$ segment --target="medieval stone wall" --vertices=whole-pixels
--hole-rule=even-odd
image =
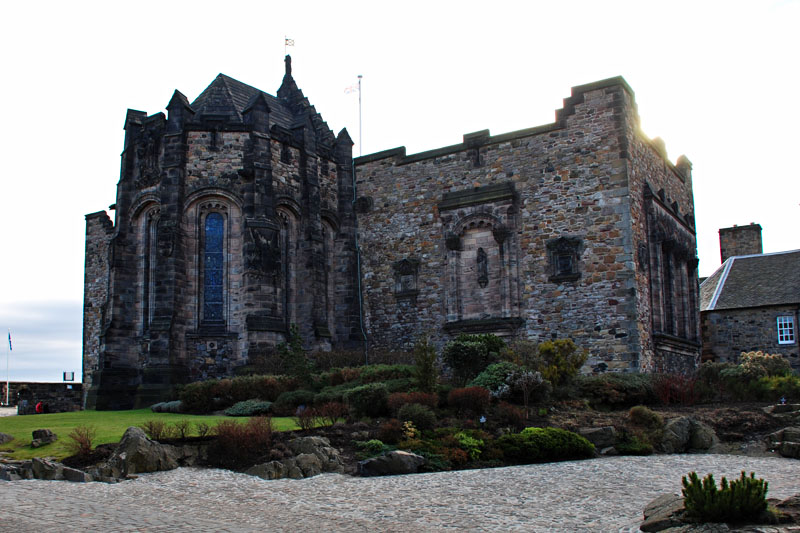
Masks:
[[[108,296],[109,280],[109,245],[111,236],[113,232],[113,224],[105,211],[86,215],[86,242],[84,284],[83,357],[83,376],[82,381],[85,385],[84,391],[88,391],[92,381],[92,373],[98,369],[100,346],[100,338],[102,333],[105,308]]]
[[[461,331],[487,331],[539,340],[569,336],[592,353],[593,363],[601,369],[637,370],[638,351],[634,302],[630,212],[623,147],[625,122],[618,118],[625,104],[621,95],[627,90],[618,82],[576,88],[553,125],[492,137],[486,131],[465,136],[464,144],[406,157],[401,149],[356,159],[359,201],[372,208],[358,217],[366,304],[365,316],[373,344],[394,348],[411,346],[416,336],[429,330],[440,343]],[[476,248],[486,248],[489,280],[483,288],[477,275]],[[405,288],[396,266],[404,260],[416,264]],[[559,272],[555,263],[561,259],[568,266],[570,250],[575,259],[574,271]]]
[[[795,305],[785,305],[759,308],[733,309],[704,312],[702,316],[703,348],[703,358],[720,362],[736,362],[742,352],[761,351],[772,354],[780,354],[787,358],[795,370],[800,369],[800,350],[797,339],[797,326],[800,309]],[[778,316],[792,316],[795,327],[795,342],[791,344],[778,344],[777,320]]]

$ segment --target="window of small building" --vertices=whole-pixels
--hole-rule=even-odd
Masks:
[[[779,344],[795,344],[794,322],[794,318],[791,316],[779,316],[777,319],[778,341]]]
[[[205,218],[204,238],[204,253],[203,314],[204,322],[212,324],[223,323],[224,293],[223,289],[224,277],[224,255],[223,251],[224,237],[224,219],[220,213],[211,213]]]

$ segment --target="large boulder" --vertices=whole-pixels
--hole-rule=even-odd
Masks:
[[[399,475],[416,473],[419,469],[426,461],[424,457],[410,452],[398,450],[392,451],[380,456],[359,462],[358,466],[360,474],[364,476]]]
[[[64,480],[76,482],[88,482],[93,480],[92,476],[82,471],[68,467],[60,463],[38,458],[34,458],[30,463],[30,470],[34,479],[49,480]],[[22,468],[27,469],[29,465],[25,464]]]
[[[644,520],[640,527],[641,532],[658,532],[673,527],[678,527],[683,525],[682,519],[685,510],[682,496],[674,494],[665,494],[653,500],[646,505],[644,512]]]
[[[595,448],[599,450],[611,447],[615,444],[617,435],[614,426],[605,426],[607,427],[593,428],[583,428],[579,429],[578,434],[584,437],[595,446]]]
[[[298,457],[304,454],[311,454],[315,456],[319,459],[321,472],[331,472],[342,473],[344,470],[344,463],[338,450],[330,445],[330,441],[326,438],[313,436],[311,437],[302,437],[291,440],[288,444],[289,449]]]
[[[0,445],[2,445],[12,441],[14,438],[12,435],[0,432]]]
[[[668,420],[664,428],[662,439],[658,447],[661,452],[666,453],[682,453],[692,451],[708,451],[718,444],[719,441],[714,431],[710,426],[691,417],[680,417],[674,419]]]
[[[769,448],[778,451],[783,457],[800,459],[800,427],[788,427],[766,436],[765,439]]]
[[[57,436],[54,432],[49,429],[37,429],[32,432],[32,438],[31,447],[36,448],[40,447],[44,445],[49,444],[57,440]]]
[[[270,462],[256,465],[245,471],[246,474],[262,478],[263,479],[270,480],[281,479],[287,477],[288,469],[286,465],[279,461],[272,461]]]
[[[179,454],[175,447],[170,445],[163,445],[148,438],[142,429],[137,427],[128,427],[117,447],[104,465],[98,469],[102,477],[121,478],[134,474],[170,470],[177,468]]]

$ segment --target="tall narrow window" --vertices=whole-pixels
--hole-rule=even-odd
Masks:
[[[778,341],[779,344],[795,344],[794,321],[792,316],[779,316],[777,319]]]
[[[143,317],[143,327],[144,331],[148,331],[153,318],[155,307],[155,282],[156,260],[158,219],[155,213],[151,213],[147,219],[144,237],[145,241],[144,248],[144,272],[142,305]]]
[[[224,220],[222,215],[218,213],[211,213],[205,218],[204,233],[203,277],[203,318],[205,323],[211,325],[222,325],[224,320],[223,310],[224,306],[224,293],[223,289],[224,279]]]

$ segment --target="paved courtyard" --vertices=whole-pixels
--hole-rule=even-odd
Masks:
[[[595,460],[381,478],[357,478],[328,474],[304,480],[268,481],[227,471],[182,468],[174,471],[143,475],[139,479],[114,485],[42,481],[0,482],[0,530],[17,532],[64,531],[161,532],[182,531],[223,532],[288,531],[377,531],[400,532],[435,531],[637,531],[644,505],[661,492],[680,492],[680,477],[690,471],[736,477],[743,468],[770,482],[769,496],[786,497],[800,491],[800,461],[778,458],[758,458],[724,455],[673,455],[665,456],[604,458]]]

